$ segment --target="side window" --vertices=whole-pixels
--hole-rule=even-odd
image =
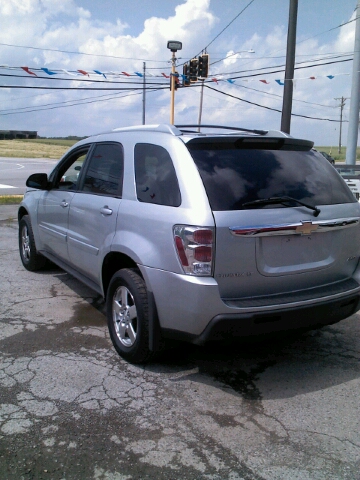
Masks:
[[[86,169],[85,176],[81,189],[81,191],[107,195],[122,196],[123,165],[123,150],[121,144],[111,143],[100,143],[95,146],[90,158],[88,168]]]
[[[175,170],[169,153],[162,147],[157,145],[141,143],[135,145],[134,159],[135,163],[135,175],[137,198],[141,202],[178,207],[181,203],[181,195]]]
[[[90,147],[88,145],[86,148],[82,148],[69,156],[61,166],[59,170],[56,175],[54,183],[54,188],[61,190],[75,190],[78,182],[78,178],[88,151]]]

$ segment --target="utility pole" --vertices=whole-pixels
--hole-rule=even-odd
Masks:
[[[346,158],[346,164],[356,165],[357,142],[358,138],[359,112],[359,101],[360,97],[359,93],[360,83],[360,9],[360,0],[358,0],[356,10],[355,19],[356,17],[355,38],[354,47],[353,64],[352,83],[350,103],[349,123],[348,132]]]
[[[343,111],[347,98],[343,97],[339,98],[335,98],[335,100],[339,100],[341,102],[339,106],[340,106],[340,123],[339,140],[339,144],[338,151],[339,155],[341,153],[342,141],[342,129],[343,115]]]
[[[284,87],[283,102],[281,124],[281,131],[290,134],[291,115],[292,107],[293,85],[295,57],[296,35],[297,18],[298,4],[298,0],[290,0],[287,46],[286,64],[285,73]]]
[[[143,101],[142,120],[142,124],[145,125],[145,117],[146,99],[146,76],[145,78],[146,72],[146,64],[147,63],[143,62]]]

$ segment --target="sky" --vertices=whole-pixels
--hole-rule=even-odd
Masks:
[[[167,48],[167,40],[181,41],[183,48],[176,53],[177,70],[181,76],[184,63],[204,52],[208,53],[210,61],[209,75],[204,84],[203,94],[202,123],[261,129],[280,130],[290,0],[0,0],[0,130],[36,130],[41,137],[86,136],[120,127],[142,124],[144,111],[146,124],[170,123],[170,100],[169,77],[171,70],[171,53]],[[309,139],[335,153],[340,143],[346,147],[351,90],[355,27],[354,17],[357,0],[298,0],[298,6],[295,69],[291,126],[291,136]],[[175,94],[175,124],[193,124],[198,122],[201,90],[201,81],[186,87],[179,87]],[[341,103],[343,120],[340,125]]]

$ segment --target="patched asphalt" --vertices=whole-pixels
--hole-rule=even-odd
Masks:
[[[62,270],[55,268],[36,273],[27,272],[22,266],[18,252],[16,206],[0,206],[0,263],[1,267],[0,302],[0,480],[42,479],[61,480],[138,480],[142,479],[177,480],[360,480],[360,323],[358,314],[335,325],[301,335],[264,342],[202,348],[184,344],[167,351],[155,362],[146,366],[133,366],[122,360],[114,350],[108,336],[102,299]]]

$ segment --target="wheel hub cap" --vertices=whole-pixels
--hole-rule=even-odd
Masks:
[[[116,334],[119,340],[124,346],[130,347],[135,344],[137,333],[137,314],[134,299],[130,291],[124,286],[120,286],[115,292],[113,299],[113,320]]]

